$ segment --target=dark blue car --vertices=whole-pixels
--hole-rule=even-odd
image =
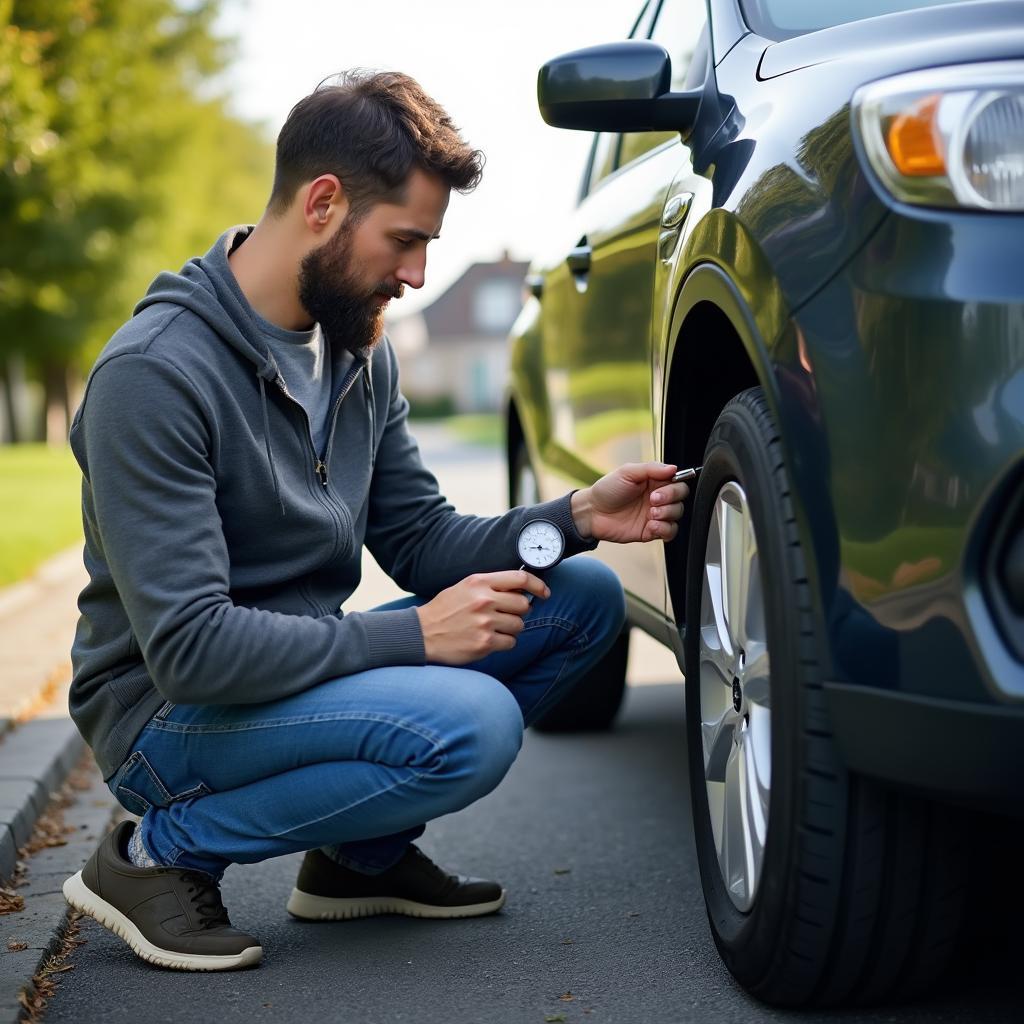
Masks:
[[[948,3],[906,0],[651,0],[627,40],[554,58],[539,73],[540,111],[555,126],[595,132],[576,209],[530,268],[529,298],[514,329],[507,415],[511,497],[514,504],[586,484],[623,462],[656,459],[701,468],[676,541],[597,549],[624,581],[632,623],[672,647],[685,674],[693,821],[712,936],[731,972],[750,992],[772,1003],[802,1005],[876,1000],[925,988],[944,971],[979,883],[969,858],[1024,808],[1024,2]],[[606,663],[547,724],[551,728],[607,725],[622,693],[628,631]]]

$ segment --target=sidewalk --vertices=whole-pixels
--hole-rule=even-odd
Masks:
[[[78,870],[106,828],[115,805],[66,710],[71,671],[69,653],[78,617],[77,598],[86,580],[80,544],[50,559],[28,580],[0,591],[0,888],[0,1022],[17,1021],[34,998],[30,983],[60,950],[69,925],[68,909],[60,888],[64,878]]]
[[[0,590],[0,718],[13,719],[29,717],[48,687],[50,697],[70,674],[69,654],[78,616],[77,598],[87,579],[82,559],[82,545],[78,544],[49,560],[28,580]]]

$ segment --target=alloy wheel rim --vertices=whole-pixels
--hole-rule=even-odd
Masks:
[[[771,787],[771,748],[770,673],[760,561],[749,507],[743,487],[731,480],[721,488],[714,505],[704,559],[699,640],[699,679],[701,703],[701,736],[709,812],[719,867],[730,898],[739,911],[748,912],[754,903],[763,867]]]

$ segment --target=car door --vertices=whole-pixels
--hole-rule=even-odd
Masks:
[[[557,322],[545,336],[547,383],[552,412],[552,440],[566,452],[579,480],[588,483],[625,462],[647,462],[659,457],[652,398],[652,366],[660,347],[652,331],[655,270],[667,212],[678,228],[687,211],[667,210],[673,183],[684,178],[690,165],[689,152],[676,131],[602,135],[595,140],[585,194],[575,212],[569,234],[571,246],[544,294],[557,290]],[[682,87],[706,22],[705,0],[660,0],[650,38],[666,47],[673,59],[673,89]],[[662,544],[603,546],[599,556],[616,570],[628,591],[661,614],[666,608],[666,585]]]

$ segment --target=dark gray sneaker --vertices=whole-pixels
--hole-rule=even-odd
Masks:
[[[318,849],[307,852],[286,908],[293,916],[307,920],[333,920],[357,918],[380,914],[397,914],[425,918],[459,918],[484,915],[496,912],[503,906],[507,894],[498,883],[449,874],[435,864],[415,846],[410,846],[399,863],[381,874],[367,875],[339,865]]]
[[[70,905],[93,918],[126,941],[136,954],[152,963],[173,969],[202,971],[227,970],[257,964],[262,957],[262,948],[257,939],[231,927],[216,880],[202,872],[170,867],[139,868],[127,858],[127,844],[135,823],[125,820],[104,839],[82,870],[65,882],[62,890]]]

